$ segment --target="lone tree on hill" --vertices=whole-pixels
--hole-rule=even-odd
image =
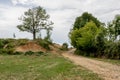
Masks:
[[[40,6],[30,9],[24,13],[24,14],[20,19],[23,23],[22,24],[17,26],[17,28],[21,31],[25,31],[29,32],[33,34],[33,40],[36,39],[36,33],[40,32],[43,28],[44,29],[46,30],[48,28],[52,28],[51,25],[53,25],[53,22],[49,20],[50,16],[47,14],[45,9],[44,9]]]

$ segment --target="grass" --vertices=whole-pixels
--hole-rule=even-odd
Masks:
[[[120,60],[108,59],[96,58],[92,58],[100,61],[102,61],[107,62],[112,64],[120,66]]]
[[[67,60],[60,56],[51,54],[49,54],[45,56],[41,55],[43,56],[32,56],[16,55],[0,55],[0,80],[102,80],[102,79],[98,77],[98,75],[90,71],[85,69],[85,68],[79,66],[75,66],[73,63],[68,60]]]

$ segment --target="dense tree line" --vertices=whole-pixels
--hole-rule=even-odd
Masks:
[[[116,15],[114,20],[110,22],[106,25],[105,24],[101,22],[91,14],[87,12],[86,12],[81,15],[82,16],[77,17],[74,23],[73,28],[70,32],[69,35],[71,42],[71,43],[76,49],[75,53],[78,54],[86,56],[101,57],[117,59],[120,59],[120,15]]]

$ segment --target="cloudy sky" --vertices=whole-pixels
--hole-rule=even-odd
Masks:
[[[54,23],[53,27],[54,27],[52,34],[52,37],[53,41],[58,43],[69,42],[68,35],[69,32],[72,27],[72,25],[74,22],[76,17],[81,15],[83,12],[87,12],[86,11],[91,13],[101,21],[107,23],[107,22],[112,20],[116,14],[120,14],[120,0],[0,0],[0,38],[11,38],[13,37],[13,33],[15,33],[17,38],[32,38],[32,34],[25,32],[20,32],[16,27],[20,22],[18,19],[22,14],[30,8],[38,6],[42,6],[47,12],[50,16],[50,18]]]

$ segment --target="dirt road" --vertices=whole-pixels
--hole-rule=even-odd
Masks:
[[[94,72],[95,73],[96,73],[101,77],[106,80],[120,80],[120,66],[114,65],[109,63],[96,60],[90,59],[84,57],[78,56],[72,54],[73,51],[69,51],[67,52],[62,54],[64,57],[69,59],[75,63],[77,65],[83,66],[84,67]]]

